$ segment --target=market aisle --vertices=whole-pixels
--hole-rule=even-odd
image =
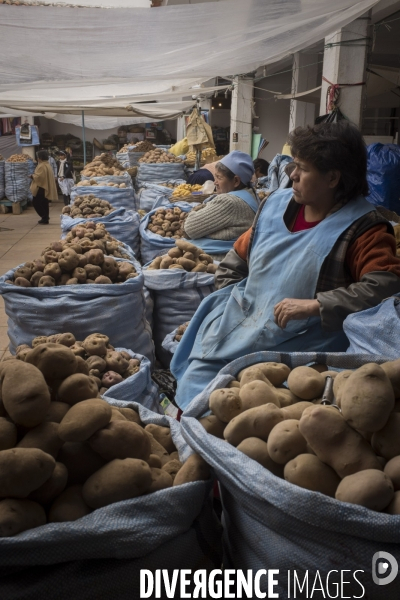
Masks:
[[[8,270],[22,263],[39,257],[42,249],[50,242],[60,238],[60,214],[63,207],[63,202],[53,202],[50,208],[50,222],[49,226],[38,225],[39,216],[31,206],[20,215],[6,214],[0,214],[0,274],[2,275]],[[8,347],[7,324],[7,318],[2,297],[0,295],[0,361],[5,355]]]

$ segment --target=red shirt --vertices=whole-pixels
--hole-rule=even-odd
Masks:
[[[304,215],[305,211],[305,205],[301,205],[300,209],[297,215],[294,225],[293,224],[292,232],[297,232],[312,228],[319,224],[322,221],[320,220],[313,222],[307,222]]]

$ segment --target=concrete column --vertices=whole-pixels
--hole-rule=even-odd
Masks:
[[[294,94],[316,88],[318,85],[318,60],[320,60],[318,54],[312,54],[296,52],[293,57],[293,65],[292,94]],[[289,132],[299,126],[303,127],[314,124],[316,113],[316,104],[297,100],[290,100],[290,113]]]
[[[27,155],[34,160],[36,160],[35,153],[35,146],[24,146],[26,147],[22,147],[22,153]],[[31,125],[34,125],[34,117],[21,117],[21,124],[23,124],[27,122]]]
[[[186,137],[186,133],[185,116],[179,116],[177,120],[177,141],[179,141]]]
[[[329,81],[335,84],[359,83],[366,80],[366,62],[368,50],[368,40],[364,39],[370,35],[370,12],[369,12],[333,34],[325,38],[325,46],[323,68],[323,76]],[[361,128],[365,90],[366,86],[358,86],[340,88],[340,97],[338,105],[343,114],[352,122]],[[322,80],[320,115],[326,114],[327,91],[330,84]],[[358,43],[353,41],[346,45],[339,45],[345,41],[360,39]]]
[[[252,137],[253,101],[254,82],[253,78],[241,76],[237,76],[234,80],[234,88],[232,93],[231,116],[230,145],[230,151],[239,150],[251,154]]]

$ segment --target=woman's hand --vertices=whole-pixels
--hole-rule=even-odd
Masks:
[[[318,301],[319,300],[297,299],[286,298],[274,306],[274,313],[275,321],[280,328],[284,329],[290,320],[298,320],[305,319],[311,316],[320,316],[320,305]]]

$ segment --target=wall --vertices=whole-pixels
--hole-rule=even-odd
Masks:
[[[228,109],[220,109],[216,108],[216,109],[211,110],[211,126],[223,127],[225,128],[230,126],[231,111]]]
[[[254,93],[256,114],[259,118],[253,120],[253,125],[260,129],[256,132],[261,134],[269,143],[266,149],[259,155],[270,162],[277,153],[281,153],[288,136],[289,128],[290,104],[290,100],[275,100],[272,94],[258,88],[267,89],[287,94],[291,92],[292,75],[291,71],[278,75],[274,75],[263,79],[256,82]]]

